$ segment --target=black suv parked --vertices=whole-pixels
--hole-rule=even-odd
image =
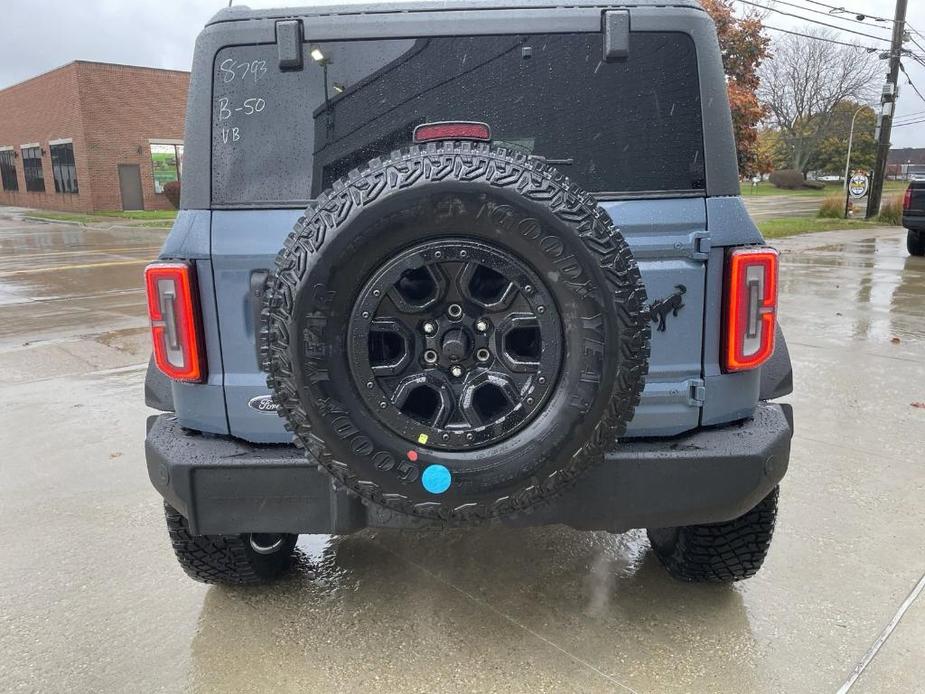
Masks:
[[[912,180],[905,192],[903,203],[902,224],[907,230],[907,246],[910,255],[921,256],[925,255],[925,180]]]

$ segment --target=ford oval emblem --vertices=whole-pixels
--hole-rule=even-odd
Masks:
[[[273,413],[277,412],[279,406],[273,399],[273,395],[262,395],[250,399],[248,403],[249,407],[260,412],[264,412]]]

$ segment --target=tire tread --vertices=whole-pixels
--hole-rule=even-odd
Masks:
[[[684,581],[722,583],[742,580],[754,576],[762,566],[770,548],[777,512],[779,490],[776,486],[773,491],[751,510],[739,517],[723,523],[685,526],[671,529],[648,531],[650,541],[658,558],[672,576]]]
[[[248,546],[244,535],[195,535],[191,533],[186,517],[165,503],[165,517],[172,548],[179,563],[187,575],[197,581],[210,584],[255,585],[265,583],[279,576],[291,563],[294,538],[290,538],[289,550],[283,550],[273,555],[256,555]]]

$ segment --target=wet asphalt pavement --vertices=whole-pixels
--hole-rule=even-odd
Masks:
[[[925,573],[925,410],[911,405],[925,400],[925,260],[907,256],[901,230],[833,232],[777,242],[783,253],[781,318],[794,361],[796,429],[790,472],[783,482],[778,526],[770,557],[757,577],[731,587],[686,585],[673,581],[660,568],[640,530],[620,536],[552,528],[439,532],[364,532],[350,537],[301,537],[299,567],[278,586],[233,590],[196,584],[183,575],[169,549],[159,498],[147,481],[142,448],[145,416],[142,387],[148,347],[140,271],[164,238],[160,230],[116,226],[90,229],[5,218],[0,214],[0,690],[49,692],[312,691],[634,691],[835,692],[863,662],[883,632],[888,638],[857,679],[851,692],[921,692],[925,653],[925,597],[915,598],[894,630],[888,627]]]

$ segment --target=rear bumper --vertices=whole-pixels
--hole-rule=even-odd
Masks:
[[[777,485],[787,471],[793,427],[790,405],[760,403],[751,419],[733,425],[699,430],[692,434],[666,439],[628,440],[552,504],[507,524],[524,526],[562,523],[580,529],[620,532],[637,527],[664,527],[724,521],[739,516],[753,507]],[[292,446],[254,445],[233,438],[198,434],[182,429],[170,413],[149,417],[145,447],[149,478],[164,498],[187,518],[194,534],[233,534],[246,532],[347,533],[367,527],[424,527],[428,523],[364,504],[333,484],[331,478]]]
[[[902,217],[902,226],[911,231],[925,232],[925,215],[908,215],[904,214]]]

